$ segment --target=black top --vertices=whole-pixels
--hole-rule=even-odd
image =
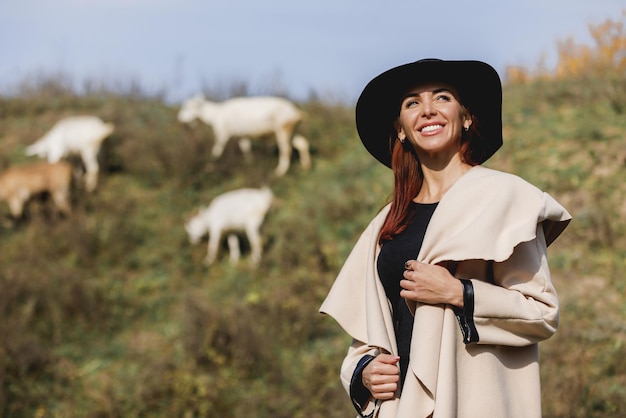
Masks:
[[[377,267],[379,276],[391,305],[400,362],[401,384],[404,383],[409,361],[409,356],[413,324],[413,317],[408,308],[406,302],[400,295],[400,282],[403,278],[404,265],[407,260],[414,260],[420,251],[426,230],[438,203],[424,204],[412,202],[410,207],[411,219],[406,229],[392,240],[383,245],[378,258]]]
[[[409,211],[409,222],[406,229],[391,240],[383,245],[377,261],[377,270],[388,299],[392,308],[392,315],[399,357],[401,388],[404,383],[408,369],[411,340],[414,320],[404,299],[400,297],[401,288],[399,283],[403,276],[405,261],[416,259],[421,248],[427,227],[438,204],[420,204],[412,202]],[[479,336],[473,320],[474,300],[473,286],[470,279],[461,279],[463,286],[463,294],[464,308],[452,307],[459,323],[464,343],[471,344],[479,341]],[[375,357],[371,355],[365,355],[359,361],[354,371],[350,384],[350,397],[357,412],[362,416],[363,406],[372,399],[371,394],[362,381],[362,371]],[[373,411],[368,417],[373,416]]]

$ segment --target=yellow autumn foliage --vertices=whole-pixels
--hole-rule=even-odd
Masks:
[[[589,31],[594,41],[594,46],[579,44],[571,36],[563,40],[557,42],[557,62],[554,71],[546,71],[544,66],[540,65],[532,71],[520,66],[511,66],[506,69],[506,81],[513,84],[522,84],[539,79],[566,79],[583,77],[592,73],[596,75],[609,74],[624,74],[626,70],[626,10],[625,8],[618,20],[607,19],[604,23],[588,25]]]

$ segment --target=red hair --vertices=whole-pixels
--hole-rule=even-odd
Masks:
[[[423,174],[418,157],[408,140],[403,143],[395,138],[395,129],[390,135],[389,139],[392,150],[391,166],[394,174],[394,189],[391,202],[391,208],[380,231],[379,240],[380,245],[391,240],[405,230],[413,215],[410,209],[410,203],[418,194],[423,184]],[[483,148],[479,144],[483,138],[479,130],[479,123],[476,117],[472,115],[472,123],[467,131],[462,131],[461,146],[461,155],[462,161],[472,166],[477,165],[477,160]]]

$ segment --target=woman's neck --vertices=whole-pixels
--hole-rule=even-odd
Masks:
[[[418,203],[432,203],[439,202],[443,196],[458,179],[471,169],[471,166],[458,160],[454,159],[444,167],[438,168],[430,167],[423,163],[421,167],[424,178],[422,186],[418,194],[413,200]]]

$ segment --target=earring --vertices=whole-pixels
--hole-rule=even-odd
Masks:
[[[469,126],[465,126],[464,129],[467,133],[469,130]]]
[[[404,136],[400,137],[400,135],[398,135],[397,138],[403,145],[406,139],[406,137]]]

